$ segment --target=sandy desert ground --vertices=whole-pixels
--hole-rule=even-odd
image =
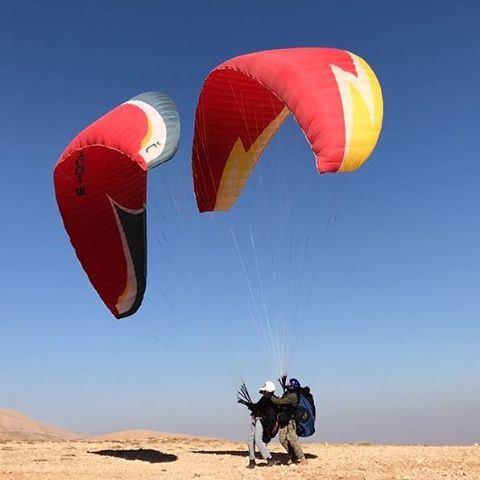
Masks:
[[[341,445],[305,443],[304,448],[309,462],[304,466],[285,466],[286,456],[279,444],[273,441],[270,446],[275,459],[279,462],[279,466],[264,468],[260,460],[254,470],[245,469],[248,460],[245,444],[225,440],[204,438],[146,430],[131,430],[87,438],[82,438],[71,432],[40,422],[17,411],[0,409],[0,480],[99,480],[122,479],[136,480],[233,479],[267,479],[384,480],[440,480],[459,479],[463,480],[480,479],[480,446],[460,447],[354,445],[348,444]]]
[[[282,465],[270,468],[258,467],[252,470],[245,469],[247,462],[245,444],[220,440],[189,437],[164,436],[134,439],[134,435],[123,434],[116,439],[98,439],[55,441],[23,440],[0,440],[0,480],[47,480],[168,479],[233,479],[311,479],[374,480],[379,479],[414,480],[480,479],[480,447],[383,446],[364,445],[304,444],[309,458],[307,466],[290,466]],[[271,447],[278,461],[286,460],[281,447],[276,441]]]

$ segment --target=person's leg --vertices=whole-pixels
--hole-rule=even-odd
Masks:
[[[302,448],[299,442],[297,433],[296,432],[296,424],[295,420],[290,420],[290,421],[287,427],[287,439],[293,451],[296,458],[302,463],[305,461],[305,456]]]
[[[289,452],[289,447],[287,439],[287,426],[280,428],[279,433],[279,441],[280,443],[286,451],[288,454]]]
[[[293,448],[291,444],[288,441],[288,453],[289,463],[292,463],[296,461],[297,459]]]
[[[255,424],[255,443],[261,455],[264,460],[268,460],[271,458],[271,454],[268,450],[267,446],[263,441],[263,426],[260,420],[261,419],[256,419]]]
[[[253,421],[250,427],[250,428],[248,440],[248,446],[250,463],[255,462],[255,425]]]
[[[282,427],[279,431],[279,441],[287,453],[288,457],[287,462],[287,464],[291,464],[295,460],[294,455],[293,449],[288,440],[288,425],[284,427]]]

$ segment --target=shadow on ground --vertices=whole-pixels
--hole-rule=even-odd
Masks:
[[[228,450],[195,450],[191,453],[203,454],[216,455],[223,455],[243,457],[248,457],[248,451]],[[272,452],[272,458],[276,461],[282,463],[286,463],[288,459],[287,453]],[[306,459],[313,459],[318,458],[317,455],[306,453],[305,454]]]
[[[108,456],[120,458],[128,460],[138,460],[153,463],[166,463],[175,461],[178,459],[177,455],[164,453],[153,449],[128,449],[124,450],[109,450],[89,451],[88,453],[104,456]]]

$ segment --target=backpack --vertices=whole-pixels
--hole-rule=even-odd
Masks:
[[[309,437],[315,433],[315,427],[316,411],[313,396],[310,392],[309,387],[303,387],[298,393],[299,401],[295,416],[297,426],[296,428],[296,432],[299,437]]]

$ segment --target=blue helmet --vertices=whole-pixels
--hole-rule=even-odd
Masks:
[[[300,389],[301,387],[301,385],[299,381],[295,378],[290,378],[289,383],[288,381],[287,387],[291,389]]]

